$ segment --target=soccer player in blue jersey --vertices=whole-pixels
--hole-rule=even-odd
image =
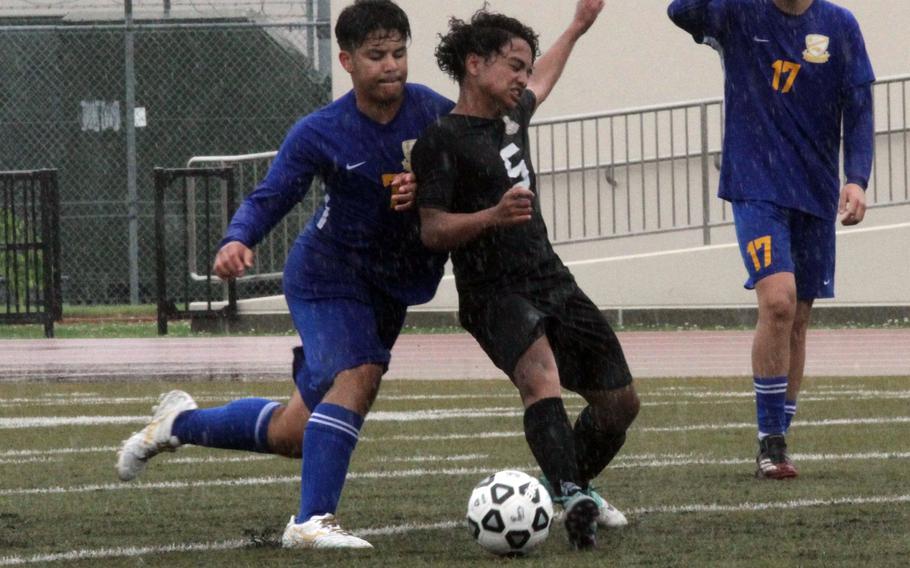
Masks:
[[[175,390],[162,396],[151,423],[124,443],[116,466],[122,480],[134,479],[153,455],[187,444],[270,453],[303,458],[299,509],[285,529],[281,544],[289,548],[371,548],[370,544],[342,529],[334,516],[363,421],[376,396],[394,343],[402,327],[407,306],[428,301],[436,291],[447,255],[429,252],[421,243],[414,201],[415,182],[408,170],[410,148],[425,127],[452,109],[453,103],[425,87],[406,83],[409,24],[406,14],[391,0],[358,0],[340,13],[335,30],[342,65],[352,78],[353,90],[328,106],[303,118],[291,129],[266,177],[235,213],[216,258],[214,270],[222,278],[239,277],[253,264],[253,248],[306,194],[314,177],[321,177],[326,187],[326,200],[294,244],[285,267],[283,285],[290,313],[304,345],[294,352],[293,375],[296,387],[287,405],[263,399],[240,399],[221,407],[201,410],[187,393]]]
[[[865,215],[865,190],[871,170],[874,138],[872,85],[875,79],[858,24],[850,12],[826,0],[674,0],[669,7],[669,18],[699,41],[720,51],[725,73],[726,126],[719,196],[732,204],[738,242],[749,277],[745,287],[757,290],[758,322],[752,352],[759,444],[756,476],[769,479],[794,478],[798,473],[788,456],[785,436],[795,412],[805,364],[806,334],[814,299],[834,296],[835,223],[839,214],[843,225],[856,225]],[[842,130],[846,185],[840,186],[839,156]]]

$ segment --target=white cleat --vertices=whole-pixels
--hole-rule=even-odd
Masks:
[[[302,523],[295,523],[295,517],[292,516],[282,537],[282,547],[293,549],[320,548],[338,548],[369,549],[374,548],[370,543],[342,529],[339,525],[334,515],[330,514],[314,516]]]
[[[598,495],[594,498],[598,503],[599,514],[596,520],[598,526],[609,528],[620,528],[628,525],[628,520],[624,514]]]
[[[188,393],[178,390],[174,390],[160,396],[158,404],[153,408],[153,416],[149,424],[124,441],[118,454],[118,459],[116,467],[119,478],[123,481],[129,481],[137,477],[144,469],[149,459],[164,451],[175,451],[182,443],[170,433],[175,419],[181,412],[198,408],[197,404]]]

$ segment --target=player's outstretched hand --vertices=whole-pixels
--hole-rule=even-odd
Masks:
[[[400,173],[395,177],[391,183],[392,193],[391,201],[392,207],[395,211],[405,211],[413,208],[415,203],[417,186],[415,177],[413,173]]]
[[[576,11],[573,23],[577,28],[577,32],[579,36],[585,33],[594,23],[605,5],[605,0],[579,0],[576,6]]]
[[[534,193],[530,190],[521,186],[514,186],[504,194],[500,201],[494,208],[495,225],[500,226],[511,226],[529,222],[531,219],[533,208],[533,201]]]
[[[244,275],[246,269],[252,267],[254,262],[254,254],[252,250],[242,243],[238,241],[233,241],[224,245],[217,253],[214,265],[214,271],[216,275],[223,279],[227,279],[240,277]]]
[[[866,204],[865,193],[861,186],[852,183],[844,186],[841,192],[839,204],[839,213],[842,225],[849,226],[859,224],[864,218],[866,210]]]

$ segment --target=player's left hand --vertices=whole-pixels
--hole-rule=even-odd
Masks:
[[[395,211],[405,211],[413,208],[415,204],[417,187],[416,178],[413,173],[400,173],[395,177],[391,183],[391,187],[392,195],[391,199],[392,207]]]
[[[864,218],[866,210],[866,204],[865,193],[861,186],[851,183],[847,183],[841,191],[839,205],[839,213],[842,225],[849,226],[859,224]]]
[[[594,23],[605,5],[605,0],[579,0],[576,6],[576,11],[573,23],[579,36],[585,33]]]

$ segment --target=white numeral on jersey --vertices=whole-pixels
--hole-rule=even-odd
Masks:
[[[508,146],[501,150],[500,154],[505,166],[507,173],[511,180],[518,180],[517,184],[530,189],[530,172],[523,158],[517,165],[513,166],[510,159],[521,151],[516,144],[512,143]]]

